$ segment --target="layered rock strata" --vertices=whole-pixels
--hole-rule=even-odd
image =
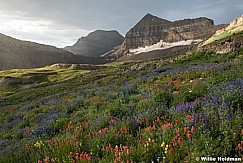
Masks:
[[[204,17],[193,19],[186,19],[172,22],[164,19],[159,18],[150,14],[146,14],[133,28],[131,28],[128,32],[125,37],[125,39],[120,49],[116,51],[116,52],[112,54],[118,58],[130,53],[129,49],[137,49],[135,48],[150,46],[156,44],[161,41],[167,43],[171,43],[190,40],[204,40],[208,38],[214,34],[218,30],[224,27],[224,25],[214,25],[213,20]]]

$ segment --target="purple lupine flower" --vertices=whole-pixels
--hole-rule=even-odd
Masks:
[[[232,115],[233,114],[227,114],[226,117],[227,120],[231,119]]]

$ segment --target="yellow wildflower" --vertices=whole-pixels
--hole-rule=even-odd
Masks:
[[[41,148],[39,147],[44,146],[44,143],[42,141],[38,142],[38,141],[33,145],[37,148]]]
[[[165,144],[164,141],[161,145],[162,149],[163,148]]]
[[[40,148],[40,143],[37,141],[34,145],[35,147]]]
[[[41,140],[40,142],[40,145],[43,146],[44,146],[44,144]]]
[[[168,143],[165,148],[165,152],[163,153],[167,154],[168,150]]]

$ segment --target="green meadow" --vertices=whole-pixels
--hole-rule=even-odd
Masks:
[[[100,69],[92,70],[87,70],[68,68],[59,68],[51,66],[35,69],[0,71],[0,163],[34,163],[62,162],[89,163],[134,163],[142,162],[147,163],[152,162],[156,163],[165,162],[194,162],[202,157],[212,157],[241,158],[243,153],[243,54],[243,50],[239,49],[235,53],[227,54],[222,54],[195,52],[191,54],[183,55],[168,59],[157,59],[141,61],[111,63]]]

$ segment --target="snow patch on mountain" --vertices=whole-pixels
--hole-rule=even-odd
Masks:
[[[104,57],[114,52],[120,48],[120,45],[119,45],[115,47],[111,50],[101,55],[100,56],[100,57]]]
[[[164,40],[159,40],[161,41],[157,43],[150,46],[141,47],[134,49],[129,49],[129,53],[135,54],[139,54],[144,52],[148,52],[156,50],[160,50],[167,49],[172,47],[181,46],[197,44],[203,41],[204,40],[199,39],[197,40],[185,40],[177,42],[169,43],[162,41]]]

